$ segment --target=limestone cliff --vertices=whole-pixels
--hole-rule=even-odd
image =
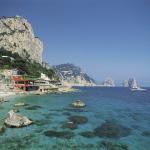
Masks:
[[[34,60],[37,62],[41,63],[42,61],[43,43],[36,37],[35,37],[30,23],[25,19],[19,16],[14,16],[16,17],[6,17],[0,18],[0,48],[2,47],[7,50],[9,51],[16,52],[21,56],[24,57],[27,53],[30,55],[30,59]]]
[[[87,75],[86,73],[82,72],[81,68],[78,67],[73,65],[74,64],[62,64],[60,65],[54,66],[55,69],[57,73],[61,80],[61,83],[66,86],[94,86],[96,85],[94,80]]]

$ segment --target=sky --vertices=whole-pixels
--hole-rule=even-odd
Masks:
[[[99,83],[103,81],[107,77],[112,77],[118,85],[125,79],[132,77],[136,78],[142,86],[150,86],[150,0],[12,0],[0,0],[0,16],[12,16],[19,15],[25,17],[32,25],[34,33],[43,41],[44,47],[43,59],[51,65],[55,65],[65,63],[72,63],[79,66]]]

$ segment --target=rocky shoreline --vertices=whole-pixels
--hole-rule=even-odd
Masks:
[[[13,96],[17,96],[30,95],[41,95],[53,93],[59,93],[59,94],[63,93],[74,92],[79,90],[71,87],[61,87],[56,90],[54,90],[47,92],[32,91],[1,91],[0,94],[0,102],[1,102],[9,101],[7,100]]]
[[[13,96],[17,95],[16,94],[15,92],[10,92],[6,91],[8,92],[0,92],[0,102],[2,102],[7,98]]]

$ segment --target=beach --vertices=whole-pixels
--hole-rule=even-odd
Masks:
[[[13,96],[17,95],[16,94],[15,92],[0,92],[0,100],[1,100],[8,97]]]
[[[70,87],[71,86],[65,86],[63,87],[63,86],[56,89],[52,89],[52,90],[47,92],[33,91],[29,91],[15,90],[11,91],[7,89],[6,89],[2,91],[1,89],[0,94],[0,101],[2,101],[7,98],[12,96],[23,95],[41,95],[51,93],[65,93],[78,91],[78,89]]]

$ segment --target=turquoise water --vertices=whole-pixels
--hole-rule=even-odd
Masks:
[[[63,94],[51,94],[40,96],[35,96],[17,97],[6,103],[0,104],[0,117],[2,121],[5,118],[7,113],[10,109],[14,108],[14,104],[19,102],[23,102],[30,105],[24,107],[18,107],[19,113],[28,117],[32,119],[34,123],[28,127],[20,128],[7,128],[5,132],[0,134],[0,150],[45,150],[109,150],[150,150],[150,87],[145,92],[137,91],[131,91],[125,88],[80,88],[80,91],[71,93]],[[117,131],[115,131],[111,137],[105,136],[101,136],[95,135],[94,130],[98,127],[107,122],[121,125],[125,128],[118,129],[119,135],[123,132],[124,133],[126,131],[119,131],[122,130],[129,129],[130,132],[124,136],[115,137]],[[67,128],[63,128],[63,125],[67,122],[69,117],[77,115],[86,117],[88,119],[87,123],[77,125],[77,129],[72,130]],[[69,105],[75,100],[78,99],[83,100],[87,106],[82,110],[77,110],[71,109]],[[64,136],[59,137],[55,135],[51,136],[46,136],[45,132],[50,130],[51,131],[65,131],[64,135],[71,132],[72,135],[69,139]],[[85,137],[80,134],[85,131],[90,131],[95,136]]]

